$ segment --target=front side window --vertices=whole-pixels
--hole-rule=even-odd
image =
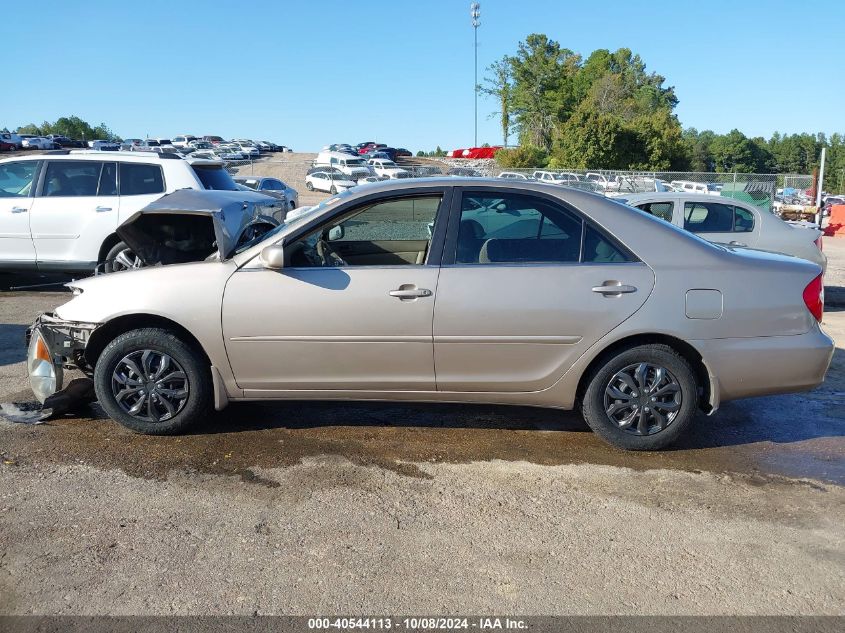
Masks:
[[[655,202],[638,205],[638,208],[654,216],[671,223],[673,214],[674,203],[670,201],[664,201],[662,202]]]
[[[536,197],[510,193],[496,194],[467,194],[463,196],[456,254],[456,263],[464,264],[517,263],[553,263],[578,262],[581,254],[582,220],[563,208]]]
[[[686,202],[684,206],[684,228],[695,233],[733,232],[734,228],[734,206],[715,202]]]
[[[48,163],[45,175],[42,195],[48,197],[67,197],[96,196],[98,188],[103,163],[92,161],[79,162],[73,161],[53,161]]]
[[[119,172],[120,176],[120,195],[140,195],[162,193],[165,191],[164,182],[161,167],[156,165],[124,162],[120,164]]]
[[[0,197],[27,197],[30,195],[35,172],[38,164],[37,161],[23,161],[19,162],[0,163]]]
[[[428,195],[397,198],[369,204],[338,220],[329,223],[293,244],[291,248],[291,265],[298,267],[343,266],[421,265],[425,263],[430,245],[435,219],[442,200],[441,195]]]

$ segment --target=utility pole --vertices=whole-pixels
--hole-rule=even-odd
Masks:
[[[818,177],[816,196],[817,218],[817,224],[821,227],[822,219],[822,193],[824,176],[826,153],[826,147],[822,147],[821,153],[820,164],[819,179]]]
[[[477,130],[478,114],[478,55],[477,30],[480,25],[480,3],[476,2],[472,2],[470,6],[470,14],[472,19],[471,23],[474,31],[474,117],[474,147],[478,146]]]

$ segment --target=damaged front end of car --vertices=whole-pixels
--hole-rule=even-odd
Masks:
[[[93,368],[86,359],[85,353],[91,334],[100,324],[64,320],[51,313],[44,313],[38,317],[26,333],[27,355],[27,369],[31,390],[42,407],[42,418],[68,411],[79,405],[93,401]],[[73,380],[65,385],[65,371],[79,370],[84,376]]]

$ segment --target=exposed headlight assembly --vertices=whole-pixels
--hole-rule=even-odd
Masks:
[[[27,365],[31,388],[37,400],[43,404],[48,397],[62,388],[63,374],[62,366],[54,361],[52,354],[40,329],[36,327],[32,332],[27,355]]]

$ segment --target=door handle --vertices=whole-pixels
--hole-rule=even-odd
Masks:
[[[730,245],[739,246],[745,247],[747,244],[737,241],[729,241]]]
[[[414,299],[422,297],[427,297],[432,295],[431,290],[423,288],[417,288],[414,286],[409,287],[407,286],[403,286],[398,289],[389,291],[388,295],[401,299]]]
[[[591,288],[593,292],[605,295],[606,296],[620,296],[621,294],[637,292],[637,288],[634,286],[621,284],[620,282],[608,281],[602,285]]]
[[[112,207],[98,206],[95,209],[96,212],[107,212],[112,211]]]
[[[28,211],[28,208],[22,207],[12,207],[11,210],[12,213],[24,213]]]

